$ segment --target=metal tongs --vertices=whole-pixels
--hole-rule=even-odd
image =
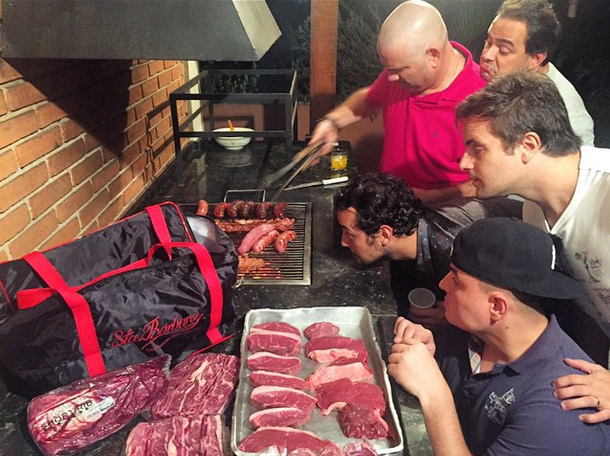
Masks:
[[[312,161],[319,157],[319,152],[324,143],[322,142],[315,145],[307,146],[296,154],[294,156],[289,163],[270,175],[266,176],[262,181],[259,187],[262,188],[268,188],[281,179],[292,170],[293,170],[286,180],[276,191],[270,200],[272,202],[276,201],[281,193],[292,181],[298,173],[308,168]],[[293,169],[296,165],[296,169]]]

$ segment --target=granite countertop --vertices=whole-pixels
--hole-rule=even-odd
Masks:
[[[234,300],[238,321],[238,331],[233,338],[214,348],[214,351],[238,354],[244,317],[249,309],[325,306],[364,306],[372,313],[376,326],[376,333],[385,357],[388,353],[396,311],[389,286],[388,273],[381,265],[364,270],[357,268],[348,250],[340,247],[340,232],[333,209],[334,188],[312,187],[283,193],[281,201],[312,203],[312,282],[311,286],[293,285],[243,285],[238,287]],[[252,143],[240,152],[228,152],[209,140],[189,152],[185,160],[185,187],[174,185],[172,168],[166,172],[155,187],[149,190],[145,198],[134,205],[132,213],[150,204],[170,200],[189,206],[204,198],[210,202],[223,201],[227,190],[254,189],[264,175],[277,169],[289,161],[290,153],[280,144]],[[26,400],[7,392],[5,386],[0,383],[0,453],[28,456],[40,454],[28,434],[26,426]],[[415,398],[393,383],[395,399],[405,436],[405,455],[422,456],[432,454],[419,404]],[[138,419],[120,432],[82,451],[77,455],[120,455],[128,433],[138,421]],[[307,182],[332,177],[329,157],[323,157],[320,163],[297,176],[292,184]],[[351,163],[345,171],[346,175],[354,175],[355,169]]]

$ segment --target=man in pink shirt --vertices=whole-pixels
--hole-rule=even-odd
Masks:
[[[405,180],[425,203],[447,200],[457,196],[472,196],[474,191],[467,174],[460,170],[459,161],[465,150],[460,132],[454,122],[455,108],[465,97],[484,86],[486,82],[479,76],[479,68],[466,48],[448,40],[446,27],[437,9],[422,0],[409,0],[399,5],[383,23],[377,41],[377,48],[380,60],[385,68],[372,85],[356,91],[321,120],[313,131],[311,143],[325,142],[324,152],[328,153],[337,138],[340,129],[382,110],[384,118],[385,138],[379,170]]]

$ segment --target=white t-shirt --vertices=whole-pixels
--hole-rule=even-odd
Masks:
[[[559,72],[553,64],[549,62],[549,69],[546,75],[554,82],[566,106],[570,123],[576,135],[580,137],[584,145],[594,146],[594,123],[592,118],[586,109],[583,100],[569,80]]]
[[[571,274],[587,288],[587,298],[579,301],[580,306],[595,319],[609,337],[610,335],[610,158],[610,150],[584,146],[582,146],[578,180],[574,195],[567,207],[550,231],[541,209],[531,201],[524,202],[523,213],[523,220],[539,227],[562,239]]]

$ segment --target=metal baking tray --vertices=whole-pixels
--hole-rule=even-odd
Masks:
[[[252,326],[263,322],[280,321],[292,324],[302,332],[310,324],[321,321],[330,321],[341,328],[340,335],[355,338],[362,338],[369,354],[368,366],[373,371],[375,383],[381,387],[386,398],[387,408],[384,418],[395,433],[395,438],[370,440],[379,455],[400,452],[404,447],[403,436],[392,396],[388,375],[375,334],[370,312],[365,307],[315,307],[282,310],[274,309],[259,309],[251,310],[246,314],[241,344],[241,366],[232,419],[231,438],[231,446],[234,453],[239,456],[245,456],[253,454],[239,450],[238,444],[253,431],[247,418],[256,410],[250,403],[249,397],[252,390],[248,377],[250,371],[246,368],[246,360],[249,353],[246,340]],[[302,428],[315,433],[320,437],[333,441],[341,447],[359,439],[348,438],[343,435],[337,419],[337,413],[333,412],[326,418],[316,406],[311,418]],[[305,357],[303,351],[300,356],[304,367],[298,377],[305,378],[318,367],[317,363]],[[303,347],[307,340],[303,335]]]

